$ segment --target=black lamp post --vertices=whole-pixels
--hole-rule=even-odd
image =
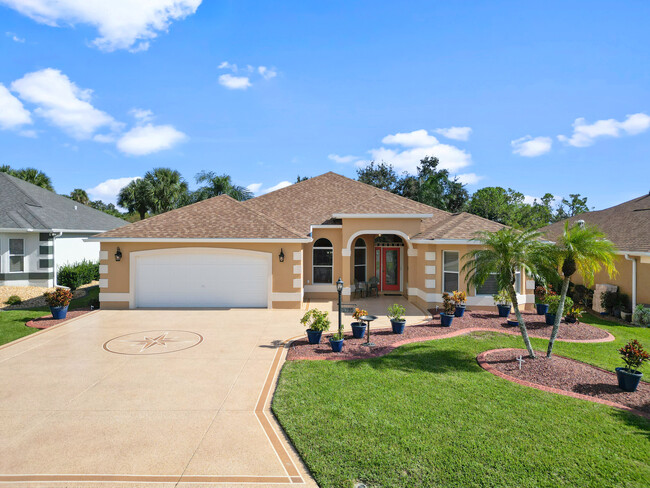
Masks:
[[[336,286],[338,294],[338,324],[339,338],[342,338],[342,319],[341,300],[342,292],[344,283],[340,277],[339,278],[336,283]]]

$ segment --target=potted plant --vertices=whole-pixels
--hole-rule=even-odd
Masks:
[[[68,307],[73,297],[72,292],[66,288],[58,287],[53,291],[44,293],[45,300],[49,307],[54,319],[65,319],[67,315]]]
[[[550,291],[552,291],[550,286],[547,288],[541,285],[540,285],[535,288],[534,294],[535,292],[536,306],[536,311],[538,315],[544,315],[547,313],[549,306],[545,301]]]
[[[501,290],[496,294],[492,296],[497,305],[499,317],[506,317],[510,314],[511,306],[511,300],[508,294],[507,290]]]
[[[398,334],[403,334],[406,320],[404,319],[404,315],[406,311],[404,307],[396,303],[388,307],[388,317],[391,323],[393,333]]]
[[[556,316],[556,313],[560,313],[565,317],[574,306],[573,300],[569,297],[565,297],[565,301],[564,305],[563,310],[558,312],[559,303],[561,297],[556,294],[546,296],[546,302],[548,303],[549,307],[548,311],[545,315],[545,323],[548,325],[554,325]]]
[[[650,354],[644,350],[643,346],[636,339],[629,342],[618,350],[626,366],[615,368],[618,380],[618,385],[623,391],[634,392],[637,388],[642,375],[639,369],[645,361],[650,360]]]
[[[344,341],[344,337],[342,332],[336,332],[338,333],[332,335],[329,340],[331,348],[333,352],[341,352],[342,350],[343,345]]]
[[[443,312],[440,313],[441,319],[441,325],[447,327],[451,327],[455,313],[455,304],[452,297],[449,293],[446,292],[442,294],[443,299]]]
[[[366,324],[359,319],[362,317],[368,315],[368,313],[365,309],[356,308],[353,314],[353,318],[356,320],[351,325],[353,333],[353,338],[362,339],[365,335],[366,328]]]
[[[573,306],[575,307],[570,308],[565,317],[565,322],[568,323],[573,324],[578,322],[579,324],[579,318],[581,318],[583,309],[582,308],[578,306]]]
[[[319,310],[314,308],[307,311],[300,321],[304,326],[308,327],[307,331],[308,339],[310,344],[316,344],[320,343],[322,332],[328,330],[331,323],[328,317],[328,312]]]
[[[466,294],[465,292],[453,291],[452,298],[455,305],[455,309],[454,313],[455,317],[463,317],[466,308],[465,304],[467,300]]]

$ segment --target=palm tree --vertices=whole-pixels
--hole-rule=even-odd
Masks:
[[[0,171],[38,186],[53,192],[54,190],[50,177],[41,171],[34,168],[13,169],[8,165],[0,165]]]
[[[202,171],[195,176],[196,183],[208,183],[200,188],[194,193],[194,200],[198,201],[224,194],[228,195],[239,201],[247,200],[253,198],[253,194],[248,188],[233,184],[230,176],[225,174],[219,175],[211,171]]]
[[[75,201],[84,205],[89,205],[90,201],[87,192],[82,189],[74,189],[70,194],[70,198]]]
[[[144,179],[151,184],[152,192],[152,205],[154,213],[163,213],[180,207],[188,203],[188,186],[186,182],[178,171],[167,168],[156,168],[146,173]]]
[[[547,357],[551,357],[560,322],[563,314],[565,301],[571,277],[576,271],[582,276],[586,285],[591,286],[594,281],[594,276],[604,267],[611,278],[617,273],[615,267],[616,249],[613,243],[606,239],[606,235],[595,226],[580,224],[570,227],[567,220],[562,234],[557,240],[554,250],[558,264],[562,271],[563,281],[554,324],[547,351]]]
[[[540,240],[541,234],[531,230],[521,232],[511,228],[504,228],[496,232],[479,232],[473,240],[483,248],[471,250],[463,256],[464,263],[462,270],[465,274],[466,282],[475,286],[480,286],[491,276],[495,277],[499,290],[506,290],[513,305],[523,340],[531,358],[535,358],[535,354],[531,344],[523,317],[520,311],[515,288],[516,272],[520,269],[523,275],[536,278],[552,276],[557,273],[551,253],[551,245]]]
[[[127,209],[129,213],[137,212],[142,220],[144,220],[147,212],[153,210],[153,189],[151,183],[147,180],[140,178],[132,181],[126,186],[121,189],[118,195],[118,205],[123,208]]]

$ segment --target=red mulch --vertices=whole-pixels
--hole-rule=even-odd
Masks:
[[[391,328],[372,330],[372,341],[377,345],[373,347],[362,346],[366,339],[354,339],[351,333],[346,333],[342,353],[332,353],[328,340],[331,334],[324,334],[320,344],[310,345],[306,337],[295,341],[291,344],[287,356],[287,360],[341,360],[362,359],[381,356],[404,344],[456,336],[474,331],[493,331],[520,336],[519,328],[507,326],[506,319],[498,317],[497,313],[483,312],[465,312],[465,316],[454,319],[451,327],[441,327],[439,317],[421,324],[407,326],[403,334],[393,334]],[[605,342],[614,340],[613,336],[606,331],[586,324],[561,324],[557,340],[564,341],[587,342]],[[552,327],[545,324],[543,317],[532,313],[524,313],[530,337],[549,338]]]
[[[79,309],[68,311],[65,319],[56,320],[50,315],[42,317],[37,318],[29,321],[25,324],[26,326],[38,329],[45,329],[79,316],[83,315],[90,312],[92,310],[89,308],[82,308],[84,309]]]
[[[643,416],[650,418],[650,383],[641,382],[636,392],[626,392],[618,388],[616,374],[579,361],[559,356],[546,358],[544,353],[539,352],[536,359],[527,358],[527,352],[522,349],[500,349],[484,352],[477,358],[482,367],[493,373],[515,382],[547,391],[559,390],[554,392],[620,407],[625,407],[635,410]],[[516,357],[523,356],[524,361],[520,370]]]

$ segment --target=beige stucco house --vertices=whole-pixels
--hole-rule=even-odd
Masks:
[[[466,213],[451,214],[330,172],[244,202],[239,202],[227,196],[219,196],[92,237],[101,244],[100,281],[102,307],[117,309],[158,307],[241,307],[300,308],[306,300],[337,298],[335,281],[340,277],[344,281],[343,300],[349,302],[359,282],[364,283],[376,276],[380,293],[404,296],[424,309],[441,303],[443,291],[463,290],[468,292],[468,305],[476,308],[493,306],[494,283],[489,281],[480,289],[468,289],[460,269],[462,256],[474,245],[470,240],[477,230],[500,230],[500,224]],[[521,303],[533,303],[534,282],[518,279],[517,285]]]

